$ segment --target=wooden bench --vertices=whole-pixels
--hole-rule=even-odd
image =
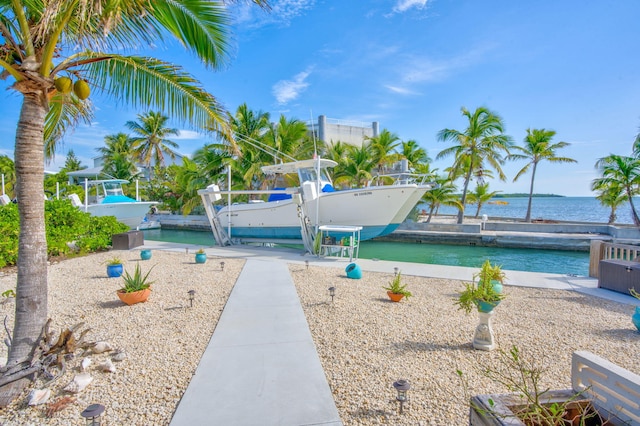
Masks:
[[[599,272],[598,287],[620,292],[628,295],[631,288],[635,288],[640,292],[640,262],[617,259],[604,259],[599,262]]]

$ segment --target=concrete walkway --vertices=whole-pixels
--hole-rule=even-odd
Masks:
[[[185,393],[171,421],[170,426],[225,425],[342,425],[292,280],[286,263],[264,260],[248,259],[231,293],[211,340]]]

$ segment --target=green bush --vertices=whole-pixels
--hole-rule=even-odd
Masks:
[[[74,207],[68,200],[45,201],[45,220],[48,256],[54,256],[68,254],[78,250],[82,253],[92,252],[106,249],[112,244],[111,235],[127,231],[129,227],[119,222],[113,216],[101,217],[95,217]],[[3,237],[0,241],[0,268],[16,264],[18,255],[19,226],[19,218],[17,205],[11,204],[0,207],[0,233]],[[74,241],[77,248],[69,247]]]

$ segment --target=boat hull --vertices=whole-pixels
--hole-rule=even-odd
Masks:
[[[90,204],[86,208],[87,212],[95,216],[115,216],[118,221],[124,223],[132,229],[136,229],[140,225],[151,206],[158,203],[153,202],[127,202],[123,203]]]
[[[309,220],[310,225],[362,226],[361,239],[366,240],[391,232],[405,219],[412,206],[405,206],[414,199],[416,203],[425,192],[415,184],[372,187],[323,193],[317,198],[304,202],[305,214]],[[301,228],[297,205],[290,199],[270,202],[231,205],[231,209],[223,208],[217,214],[221,225],[225,230],[231,227],[231,237],[243,239],[301,239]],[[416,198],[417,190],[422,191]]]

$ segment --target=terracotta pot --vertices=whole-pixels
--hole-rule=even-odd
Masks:
[[[146,302],[150,294],[151,290],[150,287],[146,289],[134,292],[126,293],[119,290],[118,289],[117,294],[121,301],[128,305],[132,305],[137,303]]]
[[[403,294],[393,293],[390,291],[388,291],[387,294],[391,301],[396,302],[400,302],[401,300],[404,296]]]

